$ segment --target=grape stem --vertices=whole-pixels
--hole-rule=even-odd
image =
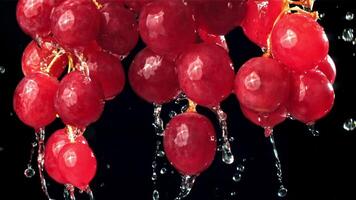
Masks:
[[[61,57],[59,56],[61,56],[66,52],[62,49],[58,50],[60,51],[56,50],[53,51],[54,57],[46,68],[41,71],[43,71],[48,74],[56,61]]]
[[[196,112],[196,108],[197,104],[193,101],[189,99],[188,100],[188,108],[186,112]]]

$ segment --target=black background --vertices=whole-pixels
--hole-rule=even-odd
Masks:
[[[356,19],[350,21],[344,20],[347,10],[356,14],[355,0],[317,0],[315,7],[321,13],[325,13],[325,17],[319,21],[325,29],[330,41],[330,54],[335,61],[338,73],[335,85],[336,99],[334,107],[330,114],[316,124],[321,134],[318,138],[311,136],[304,125],[296,121],[288,120],[275,128],[275,136],[283,167],[285,185],[290,190],[286,199],[318,199],[347,200],[356,199],[355,186],[356,132],[347,132],[342,127],[344,121],[351,117],[356,117],[356,65],[356,46],[337,38],[345,28],[356,28]],[[85,134],[98,159],[98,169],[97,174],[91,185],[97,200],[123,199],[151,199],[152,188],[151,177],[151,161],[155,145],[152,125],[152,106],[137,97],[127,83],[124,92],[112,101],[106,104],[105,111],[98,122],[90,126]],[[30,39],[18,28],[15,16],[16,1],[0,0],[0,65],[6,69],[0,77],[0,199],[19,199],[24,196],[28,199],[45,199],[39,184],[38,175],[31,179],[25,178],[23,174],[30,150],[30,144],[34,137],[34,131],[22,124],[13,112],[12,105],[12,97],[14,89],[23,76],[21,72],[21,54]],[[235,97],[231,95],[221,106],[228,112],[229,130],[235,140],[232,144],[237,162],[230,166],[222,164],[219,152],[212,166],[198,178],[195,186],[187,199],[218,199],[265,200],[278,199],[276,192],[278,188],[270,142],[263,135],[263,130],[247,121],[242,115]],[[236,70],[249,58],[260,55],[259,50],[244,37],[240,29],[236,29],[227,36],[231,54]],[[173,199],[178,190],[178,175],[159,175],[159,187],[161,199]],[[236,183],[231,180],[237,164],[245,158],[246,169],[240,182]],[[49,192],[56,199],[62,199],[62,187],[49,180]],[[133,57],[142,47],[142,42],[124,62],[126,71]],[[62,126],[59,120],[46,129],[48,134]],[[159,163],[171,171],[165,160],[161,159]],[[164,115],[175,106],[167,106]],[[204,113],[211,117],[212,113],[199,109]],[[77,199],[87,199],[85,195],[79,195]],[[236,196],[230,196],[230,192],[235,192]],[[216,125],[216,120],[212,118]]]

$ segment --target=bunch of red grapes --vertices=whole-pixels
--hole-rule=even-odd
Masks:
[[[182,92],[191,101],[187,111],[172,118],[164,132],[164,149],[168,159],[179,172],[185,175],[197,175],[209,167],[214,158],[216,149],[216,133],[210,120],[195,110],[196,105],[214,109],[219,108],[220,103],[232,93],[236,95],[244,115],[254,123],[264,128],[266,136],[270,136],[274,126],[285,120],[288,116],[310,125],[327,114],[333,105],[334,93],[332,86],[336,73],[334,63],[328,54],[329,44],[324,29],[316,22],[317,14],[311,11],[313,0],[291,1],[283,0],[84,0],[19,0],[17,8],[17,18],[20,28],[34,39],[25,49],[22,61],[22,69],[25,76],[16,89],[14,97],[14,109],[20,119],[27,125],[32,127],[38,132],[55,120],[57,115],[67,127],[52,134],[45,145],[44,166],[48,175],[59,183],[72,185],[85,191],[96,172],[96,158],[82,135],[86,127],[98,120],[104,108],[105,101],[112,99],[122,91],[125,83],[125,72],[120,61],[125,58],[136,45],[140,36],[147,46],[137,54],[128,71],[128,79],[133,90],[142,98],[151,103],[162,104],[172,101]],[[223,36],[240,25],[248,38],[263,50],[260,57],[252,58],[240,67],[236,75],[228,51],[228,47]]]

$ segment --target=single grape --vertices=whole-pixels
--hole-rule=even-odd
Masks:
[[[146,43],[149,48],[154,51],[161,54],[178,53],[185,49],[196,41],[195,27],[192,15],[187,7],[179,0],[172,0],[168,1],[164,0],[157,0],[145,6],[140,14],[139,23],[139,29],[142,40]]]
[[[292,14],[287,14],[281,17],[276,24],[272,32],[271,39],[271,48],[274,58],[283,63],[292,70],[301,72],[313,68],[326,57],[329,49],[329,44],[328,39],[322,27],[315,21],[311,15],[305,14],[296,13]]]
[[[91,148],[87,144],[77,143],[70,143],[65,145],[64,145],[58,156],[58,167],[60,172],[64,178],[68,183],[73,185],[81,190],[85,190],[86,188],[94,177],[96,173],[97,166],[97,162],[94,154]]]
[[[61,81],[56,95],[55,102],[55,106],[58,113],[64,123],[70,125],[81,128],[88,126],[89,124],[98,120],[103,110],[105,104],[103,91],[99,83],[87,76],[82,72],[78,71],[74,71],[66,75]]]
[[[333,105],[334,101],[334,91],[332,85],[327,78],[323,73],[317,70],[311,70],[307,72],[300,74],[294,74],[292,79],[291,92],[287,108],[293,118],[305,123],[312,123],[321,118],[325,116],[331,109]]]
[[[62,46],[69,47],[81,46],[86,44],[92,41],[92,40],[96,40],[99,32],[101,18],[100,13],[92,2],[87,0],[79,0],[75,1],[71,0],[66,0],[59,5],[53,9],[51,16],[51,29],[53,33],[54,37]]]
[[[163,145],[164,143],[164,150],[169,161],[180,173],[187,175],[197,175],[209,167],[214,159],[216,148],[216,136],[214,128],[209,119],[197,113],[184,113],[173,117],[168,124],[164,132]]]
[[[101,19],[101,27],[100,32],[98,38],[98,42],[101,47],[115,54],[120,55],[126,55],[134,48],[138,41],[139,34],[138,31],[138,27],[135,16],[132,12],[128,10],[118,3],[114,2],[105,3],[100,10],[102,16]]]
[[[216,106],[228,96],[231,94],[233,88],[234,72],[231,61],[227,52],[221,47],[216,45],[201,43],[203,44],[197,44],[188,49],[182,54],[177,63],[179,83],[181,88],[188,98],[201,105],[208,107],[212,107]]]
[[[125,83],[125,75],[122,64],[117,58],[112,55],[97,48],[90,48],[83,53],[87,60],[86,61],[88,65],[89,69],[89,76],[99,82],[103,90],[106,101],[113,98],[117,95],[123,90]]]
[[[210,1],[202,0],[185,0],[187,4],[193,11],[198,27],[205,30],[209,33],[219,35],[224,35],[236,27],[240,25],[242,21],[245,16],[246,10],[246,4],[247,0],[214,0]]]
[[[39,37],[43,37],[49,35],[51,31],[50,26],[50,15],[53,8],[55,4],[53,0],[19,0],[17,4],[16,15],[18,23],[24,32],[28,34],[34,38]]]
[[[244,106],[256,112],[271,112],[275,110],[282,105],[284,105],[288,97],[289,93],[289,73],[283,65],[271,58],[263,57],[256,57],[247,61],[239,70],[236,76],[235,81],[235,93],[240,103]]]
[[[145,48],[137,55],[131,64],[129,71],[129,78],[130,84],[134,91],[141,97],[147,101],[159,104],[165,103],[171,100],[178,95],[179,91],[179,87],[178,76],[175,67],[176,67],[175,63],[166,57],[153,52],[149,49]]]
[[[55,120],[56,116],[56,111],[54,107],[54,103],[55,95],[59,85],[58,80],[46,74],[42,73],[36,73],[29,76],[23,78],[16,88],[14,93],[13,104],[14,110],[21,121],[27,125],[36,129],[42,128],[46,126]]]
[[[201,40],[206,43],[210,44],[214,44],[222,47],[227,51],[229,51],[227,43],[225,39],[225,36],[220,35],[216,35],[208,33],[204,30],[200,29],[198,29],[198,33]]]

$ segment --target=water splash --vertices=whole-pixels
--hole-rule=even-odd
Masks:
[[[343,128],[347,131],[352,131],[356,129],[356,122],[353,118],[349,118],[351,119],[346,120],[343,125]]]
[[[151,179],[153,182],[153,191],[152,196],[153,200],[158,200],[159,198],[159,192],[157,188],[157,181],[158,177],[157,166],[157,162],[158,158],[164,157],[165,154],[163,150],[161,150],[162,142],[161,142],[163,134],[164,134],[164,125],[163,121],[161,117],[162,105],[157,104],[153,104],[154,108],[153,115],[153,125],[155,130],[156,140],[156,145],[155,150],[153,156],[152,165],[152,174]]]
[[[195,181],[197,177],[198,176],[182,175],[182,181],[180,186],[180,190],[178,196],[174,199],[176,200],[180,200],[188,196],[189,195],[191,190],[194,185]]]
[[[49,195],[47,188],[46,181],[43,173],[44,171],[44,164],[45,146],[44,142],[45,138],[45,132],[44,128],[40,128],[38,132],[36,134],[36,139],[38,144],[38,148],[37,161],[39,175],[41,183],[41,186],[43,191],[49,200],[53,200],[52,199]]]
[[[351,12],[347,12],[345,16],[345,19],[348,21],[352,21],[354,18],[354,14]]]
[[[348,29],[344,29],[342,33],[341,38],[346,42],[352,42],[354,38],[354,30],[351,28],[346,28]]]
[[[234,161],[234,156],[232,153],[230,144],[229,140],[227,122],[227,117],[226,113],[222,110],[220,106],[217,106],[212,109],[216,116],[217,116],[222,133],[222,143],[221,147],[222,155],[222,161],[227,164],[232,164]]]
[[[64,190],[63,194],[64,198],[64,200],[76,200],[75,195],[75,190],[74,186],[70,184],[66,184]]]
[[[6,72],[6,68],[5,67],[0,65],[0,74],[4,74]]]
[[[277,194],[280,197],[285,197],[287,194],[288,190],[284,187],[283,180],[283,176],[281,164],[278,153],[275,143],[274,137],[272,133],[269,137],[270,141],[270,142],[272,145],[274,155],[275,159],[275,166],[277,170],[277,177],[280,185]]]
[[[313,123],[309,124],[307,126],[309,132],[314,136],[320,136],[320,135],[319,131],[315,128],[315,124]]]

